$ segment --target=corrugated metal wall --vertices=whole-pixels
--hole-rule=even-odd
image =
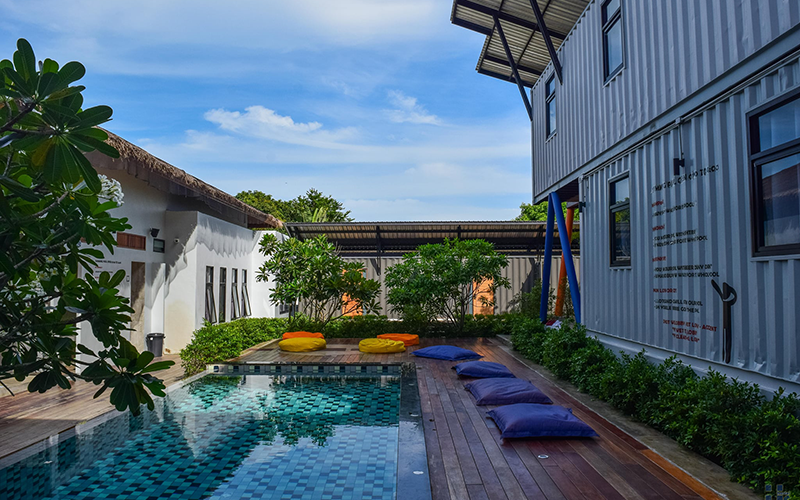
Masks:
[[[601,24],[599,2],[592,2],[558,52],[564,75],[564,84],[557,87],[557,133],[545,142],[545,108],[544,85],[552,72],[552,65],[532,89],[534,116],[532,126],[534,178],[534,196],[546,193],[549,187],[698,90],[800,22],[800,3],[796,0],[622,0],[626,59],[624,69],[605,86],[603,80]]]
[[[733,339],[731,366],[795,382],[800,382],[800,259],[791,257],[751,258],[749,170],[745,120],[747,111],[800,84],[800,62],[795,61],[687,121],[682,126],[656,138],[617,161],[584,178],[583,195],[586,206],[582,218],[582,257],[586,260],[582,275],[583,320],[589,329],[596,332],[716,362],[722,363],[722,301],[711,286],[711,279],[731,284],[739,295],[731,310]],[[614,269],[609,266],[609,243],[608,180],[624,172],[630,172],[631,202],[632,266],[628,269]],[[680,183],[664,184],[673,179],[672,159],[680,156],[679,132],[682,138],[686,162],[684,173],[701,173]],[[702,237],[695,241],[658,246],[656,238],[682,231],[697,231],[685,237]],[[678,266],[711,266],[704,270],[668,269]],[[693,272],[707,273],[700,276],[661,277],[665,274],[689,274]],[[677,311],[657,307],[678,307]]]
[[[508,312],[510,303],[514,295],[521,291],[529,292],[535,281],[540,279],[542,270],[541,260],[533,257],[509,257],[509,263],[502,273],[511,283],[511,287],[507,289],[502,288],[498,289],[495,299],[495,310],[497,314]],[[386,270],[402,260],[400,257],[383,257],[381,261],[381,267],[379,272],[378,258],[347,258],[347,260],[354,260],[364,263],[367,271],[367,278],[376,280],[382,284],[380,299],[381,311],[378,313],[386,315],[390,318],[399,318],[391,310],[391,306],[387,301],[387,292],[384,282]],[[560,255],[553,257],[551,268],[551,287],[555,287],[557,282],[560,263]],[[576,270],[580,277],[580,257],[575,256]]]

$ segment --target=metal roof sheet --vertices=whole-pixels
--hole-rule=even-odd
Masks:
[[[495,17],[502,26],[523,85],[530,88],[536,82],[551,60],[545,41],[529,0],[454,0],[451,15],[451,23],[487,35],[481,52],[476,69],[480,73],[507,81],[515,82],[512,69],[495,26]],[[556,51],[585,9],[590,0],[535,0],[540,8],[546,28]]]
[[[355,256],[401,255],[413,251],[422,244],[440,242],[446,238],[481,239],[491,242],[499,252],[509,255],[535,255],[541,253],[544,247],[545,222],[531,221],[431,221],[427,222],[355,222],[333,223],[302,223],[290,222],[284,224],[290,236],[302,240],[322,235],[337,245],[343,256]],[[554,243],[554,248],[561,250],[556,228]],[[573,253],[578,252],[577,236],[573,237]],[[579,223],[575,221],[574,236],[579,232]]]

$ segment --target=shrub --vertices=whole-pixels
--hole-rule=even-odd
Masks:
[[[483,240],[461,240],[457,239],[445,239],[443,243],[421,245],[415,252],[404,255],[402,261],[387,270],[385,280],[388,291],[388,300],[392,305],[392,310],[398,313],[405,319],[425,320],[434,324],[438,318],[445,318],[457,331],[463,331],[470,307],[479,299],[486,305],[495,305],[484,296],[484,291],[491,291],[493,296],[499,287],[509,288],[510,281],[501,274],[508,263],[507,256],[497,253],[492,244]]]
[[[663,432],[688,448],[707,457],[726,468],[735,480],[763,493],[766,484],[783,484],[786,491],[793,491],[791,498],[800,499],[800,401],[796,394],[786,395],[780,389],[770,401],[761,392],[757,385],[729,378],[711,369],[703,378],[674,357],[656,365],[648,362],[643,351],[633,356],[622,354],[619,358],[595,338],[587,338],[583,328],[568,324],[558,330],[546,329],[533,319],[515,321],[511,335],[514,348],[528,358],[549,368],[554,374],[575,384],[579,389],[608,402],[623,411]]]
[[[191,342],[180,353],[183,367],[187,376],[203,371],[208,364],[222,361],[239,356],[243,351],[257,344],[280,337],[287,330],[288,320],[280,318],[244,318],[233,321],[214,325],[207,323],[201,328],[195,331]]]

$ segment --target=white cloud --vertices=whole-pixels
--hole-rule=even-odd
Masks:
[[[343,128],[331,131],[322,130],[323,125],[319,122],[297,123],[289,116],[282,116],[270,109],[257,105],[246,108],[244,113],[219,109],[211,110],[205,113],[204,118],[210,122],[216,124],[222,130],[250,137],[271,140],[291,144],[310,146],[315,147],[338,148],[341,141],[354,139],[357,135],[356,129],[351,127]]]
[[[430,124],[437,125],[441,123],[437,116],[429,113],[424,106],[418,104],[417,98],[405,95],[402,91],[395,90],[391,90],[387,93],[389,102],[395,107],[385,111],[390,120],[396,123]]]

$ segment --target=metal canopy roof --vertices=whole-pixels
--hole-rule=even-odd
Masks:
[[[303,223],[289,222],[284,224],[290,236],[302,240],[324,235],[339,248],[341,255],[348,257],[357,257],[398,256],[414,251],[418,246],[429,243],[440,243],[446,238],[481,239],[491,242],[499,252],[511,256],[530,256],[541,255],[544,247],[546,222],[514,221],[448,221],[446,222],[360,222],[338,223]],[[579,223],[575,221],[574,228],[572,250],[576,255],[579,247],[577,236],[579,229]],[[556,228],[554,242],[554,250],[560,251],[560,244]]]
[[[518,84],[530,115],[530,106],[522,87],[532,87],[552,60],[556,74],[561,81],[561,69],[556,52],[591,0],[454,0],[451,15],[451,23],[487,35],[476,69],[480,73]]]

